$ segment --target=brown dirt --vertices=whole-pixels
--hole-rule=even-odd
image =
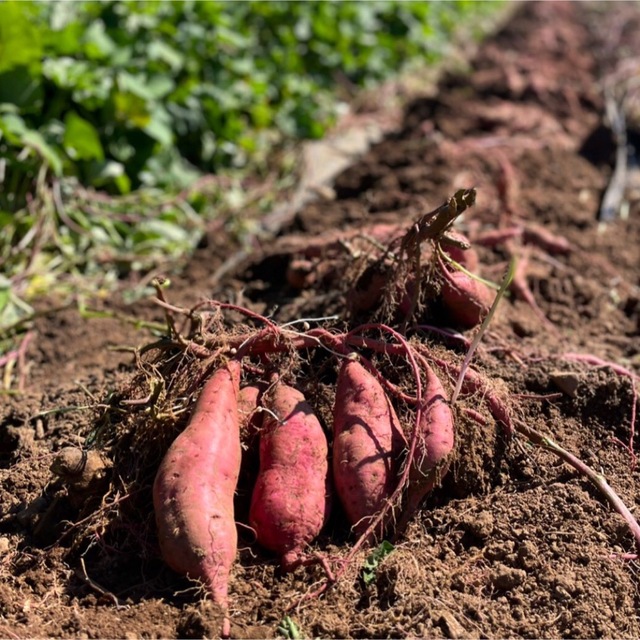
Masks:
[[[344,292],[335,279],[300,292],[286,284],[285,271],[292,254],[277,247],[375,221],[412,221],[462,187],[476,186],[479,200],[460,225],[471,234],[516,222],[537,223],[572,243],[571,253],[555,256],[533,244],[515,251],[530,250],[528,282],[552,329],[521,299],[505,299],[475,361],[477,368],[509,394],[514,414],[555,439],[604,475],[633,511],[640,500],[640,472],[631,466],[628,452],[611,439],[629,440],[634,395],[630,378],[617,375],[611,369],[561,359],[568,352],[586,353],[640,371],[640,201],[631,199],[628,217],[599,229],[597,209],[612,170],[613,140],[603,121],[604,105],[598,80],[616,66],[616,55],[640,55],[640,12],[636,4],[614,3],[603,9],[583,3],[521,4],[507,24],[480,48],[468,71],[444,76],[436,95],[415,100],[407,107],[403,125],[336,179],[335,198],[306,205],[276,241],[265,243],[244,266],[214,284],[211,276],[234,248],[222,233],[212,233],[170,289],[171,301],[192,306],[203,296],[244,301],[284,322],[303,315],[320,316],[344,307]],[[622,561],[615,554],[635,552],[634,541],[620,517],[612,511],[593,486],[546,451],[528,446],[520,436],[507,444],[495,427],[483,429],[461,418],[455,467],[432,495],[368,587],[357,576],[359,556],[351,573],[324,595],[288,612],[305,634],[315,637],[640,637],[638,561]],[[135,522],[127,545],[119,547],[106,530],[96,530],[88,545],[71,549],[74,527],[93,507],[76,503],[48,471],[56,450],[86,441],[93,429],[101,400],[132,377],[131,356],[112,347],[148,343],[150,335],[117,318],[82,318],[75,309],[41,315],[33,329],[25,394],[4,397],[0,413],[0,637],[215,637],[219,621],[190,583],[162,566],[153,534],[136,540]],[[323,580],[318,567],[281,576],[273,559],[256,549],[241,528],[241,552],[230,586],[234,637],[273,637],[289,606]],[[336,517],[317,545],[332,557],[347,552],[346,525]],[[162,323],[162,315],[153,304],[110,302],[104,309]],[[486,276],[499,279],[505,267],[506,248],[479,247]],[[552,374],[566,372],[576,385],[575,394],[541,398],[559,391]],[[432,347],[459,361],[464,351]],[[630,138],[640,135],[629,122]]]

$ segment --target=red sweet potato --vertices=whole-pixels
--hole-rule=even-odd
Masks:
[[[399,479],[399,462],[407,444],[394,409],[379,381],[356,360],[346,359],[339,373],[334,409],[333,473],[335,488],[356,535],[362,534],[370,524],[370,520],[378,514],[395,489]],[[378,535],[385,528],[383,523]]]
[[[268,411],[264,416],[260,439],[260,471],[253,491],[248,522],[254,528],[259,544],[280,555],[282,568],[286,571],[295,568],[303,556],[304,548],[319,534],[329,515],[330,499],[328,465],[328,444],[323,428],[301,392],[283,383],[277,383],[274,389],[268,392],[263,402]]]
[[[438,377],[432,369],[428,368],[426,372],[426,382],[420,420],[416,428],[418,429],[416,446],[409,473],[409,482],[405,495],[405,502],[403,506],[403,515],[398,526],[398,531],[402,531],[413,514],[426,496],[447,473],[454,444],[454,420],[446,392]]]
[[[372,311],[382,303],[385,297],[389,295],[388,286],[392,287],[393,299],[386,301],[391,303],[392,311],[398,311],[402,318],[409,316],[413,309],[413,298],[416,293],[416,278],[412,273],[398,282],[393,283],[394,271],[389,268],[385,269],[376,264],[366,269],[357,281],[355,286],[350,290],[347,296],[347,305],[349,312],[353,315]]]
[[[563,255],[569,254],[574,249],[566,238],[539,225],[533,224],[527,224],[524,228],[524,242],[536,245],[552,255],[558,254]]]
[[[480,324],[488,313],[495,298],[495,292],[483,283],[460,271],[447,272],[444,268],[442,272],[444,279],[441,291],[442,301],[451,321],[465,328],[471,328]]]
[[[262,396],[266,388],[266,384],[258,383],[244,386],[239,393],[238,399],[239,423],[243,441],[249,441],[253,439],[261,427],[262,421],[262,414],[259,409]]]
[[[240,362],[231,361],[216,371],[204,386],[187,427],[173,442],[159,467],[153,486],[153,499],[160,547],[163,559],[172,569],[193,579],[201,579],[207,587],[213,599],[225,612],[223,635],[229,634],[228,607],[228,578],[237,550],[237,533],[234,518],[234,495],[240,467],[241,455],[239,432],[238,405]]]
[[[259,433],[262,426],[263,413],[260,409],[262,395],[266,388],[266,384],[259,382],[240,388],[238,403],[240,430],[240,438],[242,446],[242,462],[235,497],[235,511],[237,522],[247,522],[252,491],[258,474],[259,462]]]
[[[521,226],[517,225],[518,226],[504,227],[482,231],[474,235],[472,239],[475,244],[486,247],[494,247],[504,244],[514,238],[522,237],[523,229]]]

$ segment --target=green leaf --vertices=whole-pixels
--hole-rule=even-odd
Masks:
[[[0,275],[0,314],[1,314],[9,302],[10,298],[11,290],[11,281],[4,277]]]
[[[15,222],[15,216],[8,212],[4,211],[0,211],[0,229],[4,229]],[[2,276],[0,276],[0,289],[2,286]]]
[[[147,86],[150,96],[154,99],[158,100],[163,98],[173,91],[175,88],[175,82],[169,77],[162,75],[156,75],[149,79]]]
[[[299,640],[302,636],[294,620],[287,615],[283,619],[280,623],[277,629],[277,633],[281,636],[289,640]]]
[[[119,193],[125,195],[131,192],[131,181],[129,177],[123,172],[123,173],[114,177],[114,183],[118,189]]]
[[[96,187],[103,187],[114,183],[120,194],[128,194],[131,190],[131,180],[126,174],[124,165],[121,162],[107,161],[100,169],[96,176],[92,181]]]
[[[23,144],[27,147],[33,148],[52,170],[56,176],[62,176],[62,159],[56,150],[47,143],[43,137],[38,131],[28,130],[23,134],[22,139]]]
[[[100,20],[92,23],[85,32],[83,39],[85,46],[85,51],[89,59],[101,60],[109,57],[114,53],[116,46],[113,40],[107,35],[104,23]]]
[[[92,124],[74,112],[69,112],[65,118],[65,131],[63,141],[63,146],[70,157],[75,160],[83,160],[87,161],[91,160],[104,161],[104,152],[98,132]]]
[[[10,144],[17,145],[23,145],[23,137],[27,130],[27,127],[23,119],[15,113],[7,112],[3,113],[0,113],[0,133],[3,134],[0,138],[5,137]]]
[[[147,54],[151,60],[158,60],[163,62],[168,65],[173,72],[179,71],[182,67],[184,63],[185,56],[165,42],[158,40],[154,40],[150,44],[147,50]]]
[[[54,36],[58,37],[62,31],[72,24],[80,24],[76,22],[77,16],[77,12],[72,3],[66,2],[56,2],[54,3],[50,3],[49,24],[52,31],[57,33]]]
[[[257,103],[250,110],[251,118],[253,123],[256,128],[263,128],[267,127],[272,123],[273,111],[269,105],[265,103]]]
[[[143,130],[150,136],[164,146],[168,147],[172,145],[174,140],[174,136],[171,127],[171,120],[168,113],[161,107],[157,106],[152,112],[148,123],[144,126]]]
[[[22,66],[30,70],[35,70],[39,68],[43,54],[42,41],[42,31],[38,28],[37,9],[31,2],[18,2],[14,0],[6,0],[0,3],[0,72]]]
[[[115,117],[120,122],[134,128],[144,128],[150,122],[150,116],[147,107],[147,102],[142,98],[131,93],[126,93],[118,91],[113,95],[113,102],[115,109]]]
[[[155,238],[162,238],[177,246],[181,246],[188,241],[189,232],[180,226],[163,220],[155,219],[157,220],[148,220],[141,223],[138,228],[141,237]]]
[[[134,74],[127,71],[120,71],[117,75],[117,82],[119,90],[123,92],[132,94],[146,101],[153,100],[155,96],[148,86],[148,77],[144,73]]]
[[[31,76],[26,67],[17,67],[0,74],[0,103],[9,103],[19,106],[23,111],[36,111],[41,108],[43,95],[42,84],[40,78]]]
[[[12,288],[12,284],[10,280],[0,274],[0,329],[13,325],[22,318],[32,313],[33,309],[25,302],[16,295]]]
[[[369,555],[363,563],[362,576],[364,583],[368,586],[375,582],[377,570],[383,559],[393,552],[394,546],[389,542],[385,540],[375,549]]]

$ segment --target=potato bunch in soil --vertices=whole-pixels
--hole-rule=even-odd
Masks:
[[[97,508],[73,531],[79,547],[98,529],[108,531],[113,544],[138,545],[149,555],[159,554],[172,570],[201,582],[222,613],[222,636],[230,634],[228,582],[238,551],[238,531],[264,562],[278,562],[284,573],[317,563],[325,570],[325,589],[342,577],[358,549],[388,540],[397,541],[430,492],[441,483],[456,456],[456,441],[466,437],[470,425],[483,425],[483,445],[493,452],[497,440],[517,429],[507,399],[488,379],[461,361],[463,354],[434,341],[466,340],[460,331],[480,326],[491,310],[497,292],[477,276],[478,259],[467,239],[451,230],[454,220],[475,200],[474,190],[461,190],[441,206],[383,243],[371,241],[371,251],[351,262],[348,302],[339,318],[295,321],[280,325],[250,309],[209,299],[187,310],[168,303],[159,282],[157,302],[167,312],[167,336],[137,352],[138,374],[110,403],[96,431],[95,443],[111,466],[111,485]],[[350,540],[349,549],[337,560],[324,552],[328,545]],[[435,319],[434,309],[441,310],[440,321],[426,327],[424,318]],[[536,432],[524,432],[535,443]]]

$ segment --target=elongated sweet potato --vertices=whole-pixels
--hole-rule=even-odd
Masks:
[[[425,497],[442,479],[447,474],[454,445],[454,425],[453,414],[448,402],[447,394],[440,380],[430,367],[426,372],[426,381],[420,421],[416,428],[418,429],[416,447],[409,473],[409,482],[405,495],[403,514],[398,525],[398,532],[402,531]]]
[[[273,390],[266,394],[263,402],[268,411],[264,416],[260,439],[260,471],[253,491],[249,519],[250,525],[255,529],[259,544],[280,555],[282,568],[286,571],[296,567],[303,555],[305,547],[319,534],[329,515],[330,499],[328,465],[328,444],[323,428],[301,392],[283,383],[278,383]]]
[[[201,579],[206,585],[213,599],[225,612],[222,634],[229,635],[228,604],[228,579],[237,549],[237,533],[234,518],[234,495],[240,467],[241,452],[239,434],[238,400],[240,371],[240,362],[231,361],[215,372],[206,383],[200,395],[188,425],[171,445],[158,470],[153,487],[153,499],[160,546],[163,559],[172,569],[193,579]]]
[[[399,479],[399,462],[407,444],[394,409],[380,383],[356,360],[346,359],[339,373],[334,409],[333,471],[335,488],[355,533],[359,535],[369,526],[370,520],[378,514],[396,487]],[[381,530],[375,533],[381,536],[384,526],[383,522]]]

